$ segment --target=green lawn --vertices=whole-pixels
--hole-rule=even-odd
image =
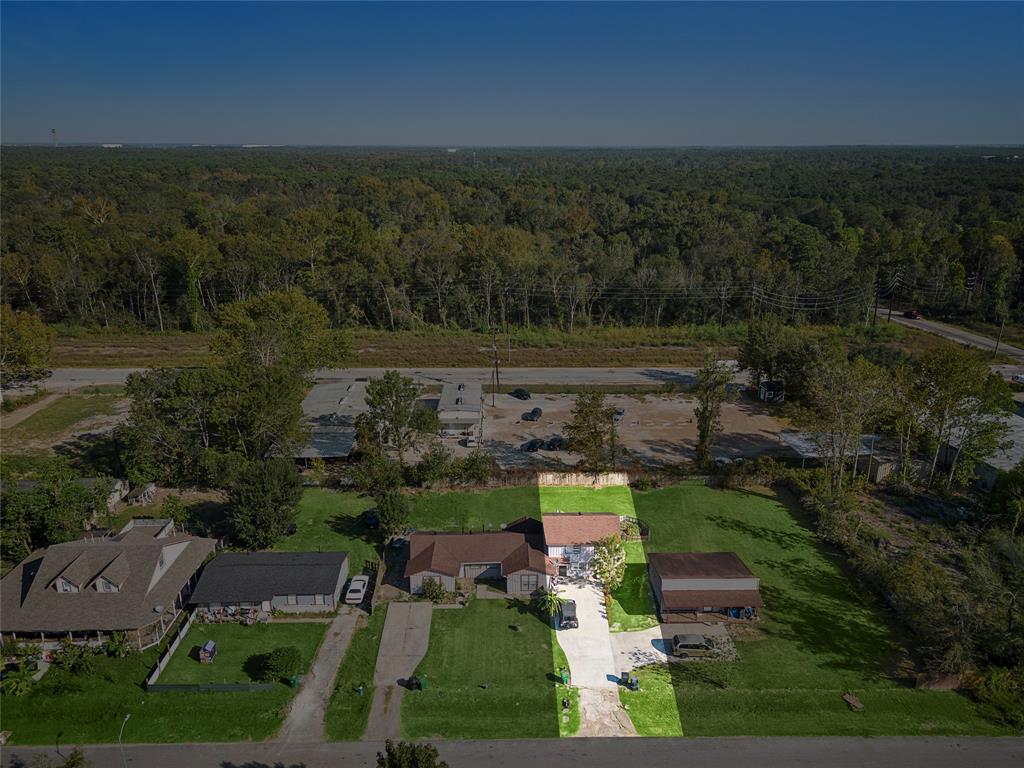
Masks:
[[[612,603],[608,616],[611,631],[633,631],[651,628],[659,623],[656,614],[656,608],[650,586],[646,557],[642,542],[625,542],[626,566],[623,581],[620,587],[612,592]]]
[[[826,551],[813,533],[774,497],[751,492],[718,490],[689,483],[660,490],[633,494],[638,517],[650,524],[649,551],[736,551],[760,579],[765,603],[762,621],[737,639],[738,662],[672,665],[670,675],[660,668],[641,672],[641,694],[620,693],[641,735],[677,733],[669,704],[674,703],[678,720],[688,736],[749,735],[907,735],[1000,734],[1007,730],[982,719],[969,699],[952,692],[914,690],[899,678],[898,666],[906,656],[898,634],[874,600],[842,571],[838,557]],[[862,713],[852,713],[840,697],[849,689],[866,704]]]
[[[417,669],[417,675],[428,677],[427,690],[404,693],[402,703],[402,737],[408,739],[541,738],[559,736],[558,699],[553,663],[552,635],[549,623],[532,612],[525,603],[514,600],[474,599],[463,609],[437,610],[433,612],[429,651]]]
[[[194,624],[180,645],[159,679],[158,683],[171,684],[233,683],[257,682],[247,662],[253,657],[268,653],[281,646],[296,646],[302,655],[302,670],[308,669],[327,628],[327,623],[272,623],[247,626],[236,623],[214,624]],[[198,661],[198,647],[210,640],[216,641],[218,653],[213,663],[204,664]]]
[[[488,491],[475,491],[440,493],[434,492],[419,494],[412,498],[413,506],[410,522],[411,526],[422,531],[467,531],[500,530],[501,524],[510,522],[524,516],[539,518],[540,508],[538,487],[506,488]]]
[[[570,486],[545,487],[539,488],[540,508],[541,513],[570,512],[602,512],[613,513],[625,516],[635,516],[631,489],[627,486],[613,486],[605,488],[597,488]]]
[[[124,395],[119,392],[97,391],[96,393],[67,395],[58,399],[14,426],[1,431],[5,452],[43,452],[48,444],[56,441],[77,423],[96,416],[109,416],[115,414],[119,402],[124,400]]]
[[[295,534],[280,538],[273,548],[278,551],[347,551],[350,557],[349,572],[354,575],[361,571],[365,562],[377,558],[377,548],[381,545],[378,531],[366,529],[361,514],[374,505],[372,499],[349,492],[336,492],[319,488],[311,488],[304,491],[296,519],[297,530]]]
[[[365,625],[356,630],[338,672],[333,695],[325,713],[324,726],[327,739],[334,741],[357,740],[361,737],[367,725],[374,694],[373,676],[387,610],[387,604],[378,607]],[[364,689],[361,695],[356,691],[361,685]]]
[[[570,737],[576,734],[580,727],[579,692],[576,687],[563,685],[559,682],[555,685],[556,695],[556,708],[559,721],[559,736],[564,737]],[[551,627],[550,634],[550,642],[552,647],[553,667],[556,675],[563,669],[569,670],[568,659],[558,642],[555,630]],[[563,698],[568,698],[570,702],[570,709],[567,715],[563,715],[563,709],[561,703]],[[567,716],[568,720],[562,719]]]
[[[273,736],[282,723],[285,708],[295,692],[286,685],[277,685],[273,691],[200,693],[183,692],[147,693],[142,684],[158,657],[158,648],[120,659],[97,656],[95,671],[89,675],[71,676],[56,667],[50,669],[29,694],[21,697],[0,696],[0,728],[11,731],[13,744],[66,745],[115,742],[126,714],[132,715],[124,730],[125,742],[172,743],[214,741],[262,740]]]

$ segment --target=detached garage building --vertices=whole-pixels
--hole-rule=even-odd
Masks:
[[[705,620],[707,614],[717,614],[731,618],[753,618],[763,604],[759,591],[759,580],[734,552],[648,553],[650,580],[659,611],[664,621],[681,620]]]
[[[233,552],[220,554],[206,566],[189,603],[200,611],[212,614],[233,614],[243,611],[321,612],[334,610],[339,604],[340,594],[348,576],[348,557],[346,552]]]

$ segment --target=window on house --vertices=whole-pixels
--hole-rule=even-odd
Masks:
[[[539,576],[536,574],[522,574],[520,577],[521,589],[525,592],[531,592],[536,591],[539,587]]]

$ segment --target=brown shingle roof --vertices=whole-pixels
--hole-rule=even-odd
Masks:
[[[146,626],[158,619],[157,606],[171,609],[177,594],[215,548],[215,540],[178,533],[156,539],[157,528],[152,527],[148,537],[140,534],[118,538],[83,540],[59,544],[34,552],[0,581],[0,632],[68,632],[130,630]],[[76,579],[87,573],[78,593],[58,593],[52,586],[55,578],[72,566]],[[119,592],[99,592],[92,587],[95,577],[111,566],[111,582],[124,578]],[[150,584],[157,569],[162,552],[168,562],[173,554],[178,553],[152,586]]]
[[[649,553],[647,557],[650,565],[662,579],[750,578],[755,576],[734,552],[686,552],[684,553]]]
[[[460,534],[452,533],[417,533],[410,536],[410,557],[405,570],[406,577],[425,572],[430,572],[453,576],[458,576],[461,566],[465,564],[500,563],[503,576],[523,569],[548,574],[555,572],[553,567],[537,546],[538,542],[526,534],[510,531]]]
[[[661,592],[659,601],[663,610],[700,610],[706,607],[719,608],[732,608],[761,607],[763,602],[758,590],[670,590]]]
[[[546,514],[542,515],[545,542],[547,546],[564,546],[592,544],[601,539],[621,533],[621,525],[618,515],[607,513],[564,513],[560,514]]]

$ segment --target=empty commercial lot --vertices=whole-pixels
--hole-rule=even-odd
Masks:
[[[571,417],[575,394],[535,394],[529,401],[521,401],[506,394],[498,395],[485,397],[482,447],[493,453],[502,467],[550,466],[573,466],[579,457],[568,451],[540,451],[531,454],[521,451],[522,444],[534,438],[547,439],[564,433],[564,427]],[[693,458],[697,437],[694,399],[686,395],[636,395],[614,394],[606,397],[607,404],[624,411],[618,427],[621,444],[633,461],[643,466],[662,466]],[[723,404],[721,416],[722,430],[715,447],[715,455],[728,457],[751,456],[783,449],[777,435],[784,427],[767,406],[744,397]],[[522,416],[536,406],[544,413],[537,422],[523,420]]]

